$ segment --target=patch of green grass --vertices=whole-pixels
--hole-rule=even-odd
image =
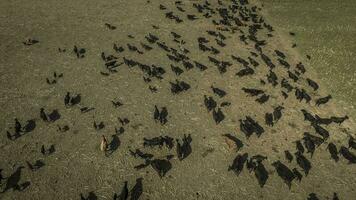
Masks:
[[[319,77],[328,88],[328,90],[337,100],[342,102],[342,106],[350,109],[350,114],[356,117],[356,111],[352,111],[356,104],[356,42],[355,38],[356,32],[356,1],[352,0],[334,1],[330,1],[326,0],[322,1],[313,0],[309,1],[279,0],[261,0],[264,6],[264,10],[268,12],[268,18],[277,29],[287,32],[291,31],[296,33],[296,37],[292,38],[298,45],[298,51],[303,55],[307,54],[311,56],[310,67],[314,68],[318,73]]]

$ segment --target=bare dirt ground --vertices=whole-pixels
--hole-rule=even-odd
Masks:
[[[248,37],[251,20],[234,32],[218,30],[224,25],[215,25],[210,21],[220,19],[218,11],[210,18],[206,18],[193,7],[193,3],[204,4],[204,1],[183,1],[181,6],[186,12],[178,11],[175,2],[134,0],[82,1],[26,1],[0,1],[0,129],[0,166],[2,177],[0,199],[80,199],[81,192],[86,197],[91,191],[97,199],[113,199],[114,193],[120,193],[126,180],[131,191],[137,178],[143,178],[143,191],[139,199],[306,199],[310,193],[315,193],[321,199],[331,199],[336,192],[340,199],[351,199],[355,196],[356,168],[341,155],[339,161],[335,163],[327,149],[328,143],[334,143],[339,150],[342,145],[348,147],[349,135],[355,136],[355,123],[352,117],[340,125],[333,123],[325,127],[330,134],[316,150],[313,156],[305,152],[304,156],[311,162],[312,167],[307,177],[296,161],[296,141],[302,139],[305,131],[320,137],[305,119],[300,109],[305,109],[314,114],[324,117],[348,115],[350,111],[333,99],[323,106],[315,107],[315,100],[328,95],[330,91],[321,80],[320,75],[298,51],[290,46],[292,37],[277,30],[270,32],[264,28],[257,32],[258,40],[267,40],[262,52],[269,56],[276,67],[272,70],[278,75],[278,85],[274,87],[269,83],[266,76],[270,71],[251,41],[246,45],[238,37],[243,34]],[[249,172],[245,166],[239,175],[227,170],[237,155],[243,154],[268,156],[262,162],[268,173],[268,180],[261,188],[253,171]],[[138,66],[130,67],[125,63],[119,66],[116,73],[109,73],[101,57],[102,51],[107,55],[115,55],[119,63],[124,62],[124,57],[151,66],[152,64],[166,69],[162,80],[151,76],[152,82],[146,83],[142,77],[148,77]],[[150,44],[145,38],[150,33],[155,35],[168,46],[181,52],[184,47],[191,62],[196,61],[208,66],[203,72],[197,68],[187,69],[181,63],[175,63],[167,58],[167,52],[154,43]],[[174,155],[169,161],[173,166],[162,179],[151,166],[137,171],[134,167],[145,162],[141,159],[132,157],[129,150],[137,149],[153,154],[155,159],[165,159],[167,155]],[[290,189],[278,175],[272,163],[279,160],[291,169],[296,168],[304,175],[301,181],[293,180]],[[307,71],[295,82],[290,79],[286,69],[278,63],[275,53],[276,48],[284,53],[293,73],[298,62],[303,62]],[[239,120],[251,115],[265,130],[259,138],[254,134],[248,139],[241,130]],[[280,83],[283,78],[287,79],[292,86],[305,89],[312,98],[310,104],[296,99],[294,89],[286,99],[280,94],[283,89]],[[7,131],[13,134],[15,117],[24,125],[32,118],[37,126],[33,130],[14,140],[7,139]],[[143,147],[143,139],[167,135],[174,138],[174,148]],[[235,74],[243,68],[242,64],[231,58],[232,54],[248,61],[247,57],[252,57],[259,63],[252,75],[239,77]],[[204,104],[204,95],[211,96],[218,104],[225,116],[223,121],[217,124]],[[192,137],[192,153],[182,160],[177,159],[177,139],[182,139],[184,134]],[[247,96],[242,87],[261,89],[271,97],[265,104],[255,102],[256,97]],[[108,156],[99,150],[102,134],[110,141],[119,138],[116,149]],[[283,106],[282,117],[272,128],[265,123],[265,113],[272,113],[277,106]],[[168,108],[168,121],[164,126],[153,119],[155,106]],[[199,50],[197,37],[208,38],[208,47],[213,46],[221,51],[217,55]],[[177,79],[191,85],[189,90],[177,94],[171,94],[171,83]],[[48,113],[57,108],[61,118],[53,122],[44,122],[40,117],[41,107]],[[208,56],[232,63],[225,73],[220,73],[216,66],[208,60]],[[70,107],[65,106],[64,99],[67,92],[81,95],[80,103]],[[222,135],[230,133],[243,142],[244,146],[238,152],[231,147],[231,142]],[[225,36],[225,47],[220,47],[206,30],[219,32]],[[216,1],[211,1],[209,7],[213,9],[227,7],[232,2],[223,0],[221,5]],[[41,145],[56,147],[54,153],[45,156],[41,153]],[[37,170],[29,170],[26,161],[33,164],[40,159],[45,165]],[[75,45],[86,50],[84,58],[78,58],[72,50]],[[211,89],[212,85],[226,91],[227,95],[220,99]],[[306,77],[318,82],[320,87],[316,92],[307,85]],[[46,84],[46,78],[52,80],[54,71],[64,76],[54,84]],[[171,11],[184,21],[180,24],[164,16]],[[178,33],[185,44],[174,43],[171,31]],[[24,166],[18,178],[9,183],[9,179],[20,166]],[[171,70],[170,64],[179,66],[184,72],[178,76]],[[93,122],[104,122],[105,127],[99,131],[93,127]],[[290,164],[284,155],[286,149],[295,157]],[[23,44],[28,38],[37,39],[38,43],[29,46]],[[120,53],[113,51],[113,43],[124,47],[124,51]],[[143,54],[128,50],[127,43],[136,46]],[[256,12],[269,24],[269,20],[263,9]],[[117,117],[129,119],[129,124],[121,125]],[[199,19],[192,21],[187,18],[187,14],[195,14]],[[115,128],[124,127],[124,134],[115,134]],[[111,101],[120,101],[123,105],[115,109]],[[86,113],[79,111],[82,107],[96,108]],[[252,1],[245,8],[250,9],[260,3]],[[146,50],[141,46],[141,42],[151,46],[153,50]],[[12,188],[5,190],[7,186],[20,185],[21,191]],[[63,133],[57,129],[68,125],[69,130]],[[104,23],[112,24],[116,29],[111,30]],[[220,106],[222,102],[231,102],[230,106]],[[149,86],[157,88],[156,92],[150,91]],[[259,54],[255,58],[250,51]],[[165,10],[160,9],[160,5],[165,6]],[[66,50],[60,53],[58,48]]]

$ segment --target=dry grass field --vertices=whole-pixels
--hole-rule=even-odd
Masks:
[[[103,1],[83,0],[41,1],[5,0],[0,3],[0,199],[9,200],[141,199],[199,199],[203,200],[250,199],[296,199],[333,199],[334,195],[343,200],[352,200],[356,195],[355,145],[350,138],[356,137],[355,110],[355,45],[353,34],[355,30],[355,3],[351,1],[303,1],[244,1],[181,1],[109,0]],[[101,151],[103,135],[109,145]],[[310,79],[319,85],[317,89],[313,89]],[[307,121],[302,109],[310,114]],[[328,101],[324,98],[329,95],[333,97]],[[292,158],[286,157],[287,150]]]

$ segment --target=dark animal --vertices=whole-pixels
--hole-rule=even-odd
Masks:
[[[314,116],[304,109],[301,110],[304,116],[304,120],[306,120],[312,123],[316,122],[316,120]]]
[[[255,177],[256,177],[261,188],[264,186],[267,181],[268,177],[268,173],[266,169],[262,163],[260,162],[258,162],[256,167],[254,169]]]
[[[232,63],[225,61],[221,61],[221,64],[217,66],[220,73],[221,74],[225,73],[227,70],[226,70],[228,66],[231,66],[232,64]]]
[[[340,125],[342,123],[346,120],[350,118],[346,115],[347,116],[342,117],[338,117],[332,116],[330,119],[332,122],[337,123]]]
[[[314,91],[318,90],[319,86],[316,82],[308,78],[306,79],[308,84],[308,85],[314,89]]]
[[[297,82],[299,78],[298,77],[298,76],[293,73],[289,71],[288,70],[288,74],[289,78],[290,78],[295,82]]]
[[[308,200],[319,200],[319,199],[315,193],[310,193],[307,199]]]
[[[66,106],[69,105],[71,97],[69,92],[67,92],[64,99],[64,102]]]
[[[147,51],[149,51],[153,49],[152,47],[146,44],[142,43],[140,43],[143,48]]]
[[[277,59],[281,65],[288,69],[290,68],[290,64],[286,61],[282,59],[279,58]]]
[[[31,164],[30,162],[26,161],[26,163],[28,167],[31,171],[35,171],[39,169],[44,166],[45,166],[45,164],[42,160],[38,160],[34,163],[36,164]]]
[[[248,62],[244,59],[240,57],[232,55],[231,57],[233,57],[231,58],[235,60],[244,66],[247,67],[249,64],[249,62]]]
[[[117,44],[115,44],[114,43],[113,48],[117,53],[120,53],[124,51],[124,48],[121,46],[117,46]]]
[[[222,98],[223,97],[227,94],[226,93],[224,90],[211,86],[212,91],[217,95]]]
[[[36,127],[36,123],[34,119],[30,119],[32,120],[27,120],[26,123],[27,124],[23,127],[22,128],[20,132],[28,133],[29,132],[33,131]],[[17,131],[16,124],[15,127],[15,133],[19,133]]]
[[[289,163],[292,162],[293,158],[293,156],[287,149],[285,152],[284,150],[285,156],[285,157],[288,161]]]
[[[306,71],[304,65],[302,63],[298,63],[296,66],[296,67],[300,72],[304,74]]]
[[[254,66],[255,67],[259,66],[259,63],[257,61],[250,57],[248,57],[250,64]]]
[[[14,173],[10,175],[7,179],[4,189],[0,193],[4,193],[10,189],[21,191],[22,189],[20,184],[19,186],[19,182],[21,178],[21,171],[24,167],[23,166],[19,166]]]
[[[96,108],[82,107],[84,108],[80,108],[81,113],[86,113],[95,109]]]
[[[276,68],[275,67],[275,65],[274,65],[269,57],[262,53],[261,52],[261,57],[262,59],[270,69]]]
[[[207,51],[211,50],[205,45],[201,43],[199,43],[199,49],[204,52]]]
[[[264,92],[263,90],[255,89],[245,88],[243,87],[242,89],[243,91],[251,96],[257,96],[264,93]]]
[[[156,42],[157,46],[166,51],[166,52],[170,52],[170,50],[168,46],[163,42]]]
[[[166,54],[169,59],[170,60],[176,62],[180,62],[181,60],[181,59],[175,56],[168,54]]]
[[[177,138],[176,142],[177,140],[177,156],[180,161],[181,161],[187,157],[192,153],[192,148],[190,144],[192,141],[192,137],[191,139],[190,133],[187,137],[184,133],[184,136],[182,140],[183,141],[182,145]]]
[[[278,50],[275,50],[276,55],[283,59],[287,58],[286,57],[284,53]]]
[[[348,160],[351,165],[351,163],[354,164],[356,163],[356,157],[353,153],[348,150],[349,149],[343,146],[342,145],[339,151],[339,152],[344,158]]]
[[[328,125],[332,123],[334,121],[330,118],[321,118],[320,116],[316,115],[315,116],[316,121],[315,122],[320,125],[321,124]]]
[[[39,43],[39,41],[38,40],[29,38],[29,39],[22,43],[25,44],[23,45],[30,46],[34,44]]]
[[[205,31],[210,35],[213,36],[218,37],[218,34],[214,31],[209,30]]]
[[[226,45],[222,40],[216,39],[215,39],[217,44],[221,47],[225,47]]]
[[[213,109],[213,113],[211,114],[213,114],[213,118],[216,123],[217,124],[218,124],[225,119],[225,116],[221,110],[221,108],[217,108],[217,110]]]
[[[356,142],[354,138],[350,135],[349,137],[348,144],[348,148],[356,149]]]
[[[307,176],[311,168],[311,164],[310,161],[305,158],[300,152],[296,152],[295,154],[297,162],[297,163],[303,170],[306,176]]]
[[[211,97],[207,98],[206,94],[205,96],[204,94],[204,103],[208,111],[209,112],[214,109],[216,108],[217,104],[215,100]]]
[[[333,199],[331,200],[339,200],[337,193],[334,192],[333,195]]]
[[[304,148],[300,140],[297,140],[296,142],[295,140],[297,152],[300,152],[302,155],[304,152]]]
[[[316,100],[316,105],[319,106],[323,104],[326,104],[328,101],[329,103],[329,100],[333,98],[331,97],[333,96],[329,95],[328,96],[320,98]]]
[[[162,107],[159,118],[160,119],[160,123],[163,125],[167,123],[168,119],[167,121],[168,111],[166,107]]]
[[[131,150],[129,150],[131,155],[135,157],[135,158],[139,157],[143,159],[149,159],[153,158],[154,155],[153,154],[145,153],[138,149],[136,149],[135,152]]]
[[[48,122],[49,121],[48,118],[47,114],[44,112],[44,108],[41,108],[40,111],[40,116],[43,121]]]
[[[55,152],[55,148],[53,144],[52,144],[47,150],[43,144],[41,147],[41,153],[46,156],[53,154]]]
[[[316,147],[314,141],[309,137],[305,137],[305,135],[303,138],[305,148],[306,146],[307,152],[307,153],[311,153],[311,157],[312,157]]]
[[[178,76],[184,72],[181,68],[177,67],[178,66],[171,65],[171,70]]]
[[[243,155],[239,154],[236,157],[233,162],[231,166],[229,166],[228,171],[233,170],[236,175],[238,176],[241,172],[243,169],[243,167],[248,158],[248,153],[244,153]]]
[[[311,98],[309,94],[303,89],[296,88],[295,91],[295,95],[298,101],[299,99],[300,103],[304,98],[308,104],[311,100]]]
[[[111,136],[112,138],[111,143],[110,141],[108,148],[109,146],[108,153],[111,154],[115,151],[117,150],[120,145],[120,143],[121,143],[119,138],[118,135],[115,134]]]
[[[2,180],[5,179],[2,174],[2,170],[4,169],[0,169],[0,186],[2,184]]]
[[[248,138],[253,134],[251,133],[256,133],[257,137],[260,137],[264,130],[257,122],[250,117],[248,116],[247,115],[245,120],[239,120],[240,122],[240,129],[246,136]]]
[[[328,150],[330,154],[332,159],[336,162],[338,162],[339,159],[338,155],[338,151],[336,145],[332,143],[329,143],[327,147]]]
[[[301,181],[303,176],[302,175],[297,169],[298,168],[293,168],[293,170],[292,170],[295,177],[296,178],[297,178],[299,182]]]
[[[166,7],[161,4],[160,4],[159,8],[161,9],[159,10],[166,10]]]
[[[162,107],[160,112],[155,104],[154,117],[155,120],[160,122],[162,126],[163,125],[165,124],[169,121],[167,119],[168,115],[168,111],[166,107]]]
[[[149,34],[148,36],[145,36],[146,40],[150,43],[152,44],[159,40],[160,39],[156,36],[150,33]]]
[[[138,178],[137,180],[136,178],[136,183],[132,189],[131,188],[130,195],[130,200],[138,200],[142,194],[143,192],[143,186],[142,182],[143,178]]]
[[[114,198],[112,199],[117,200],[127,200],[129,195],[128,186],[128,182],[126,181],[125,180],[123,188],[121,190],[120,195],[115,194],[117,193],[114,194]]]
[[[118,130],[115,126],[115,133],[118,135],[120,135],[124,133],[125,129],[122,127],[121,126]]]
[[[210,41],[205,38],[203,37],[198,37],[198,39],[197,39],[199,43],[207,43]]]
[[[15,133],[18,133],[22,132],[22,126],[18,119],[17,118],[13,119],[15,120],[15,124],[14,129],[15,127]]]
[[[54,110],[48,115],[46,116],[48,116],[48,120],[49,122],[53,122],[59,119],[60,119],[61,115],[59,114],[58,110],[54,109],[56,110]]]
[[[282,115],[282,111],[284,108],[283,106],[279,106],[275,108],[273,112],[273,117],[275,122],[279,121],[281,119]]]
[[[144,138],[143,137],[144,141],[144,143],[143,144],[145,148],[147,146],[152,147],[157,146],[161,147],[165,144],[169,149],[173,148],[173,138],[172,138],[168,136],[158,136],[160,137],[155,137],[150,139]]]
[[[241,140],[240,140],[236,137],[230,134],[223,134],[225,135],[222,135],[226,137],[234,142],[236,146],[236,150],[238,151],[244,146]]]
[[[269,74],[267,74],[267,81],[272,84],[272,86],[276,87],[274,86],[278,85],[278,78],[276,74],[277,73],[275,73],[271,70],[269,70]]]
[[[180,81],[176,80],[176,83],[170,82],[171,86],[171,91],[173,94],[177,94],[181,92],[186,91],[189,89],[190,89],[190,85],[187,83],[183,81]]]
[[[215,55],[220,53],[220,51],[212,46],[210,48],[211,52]]]
[[[268,101],[270,96],[270,95],[263,94],[262,96],[256,99],[257,102],[261,104],[262,104]]]
[[[183,66],[187,69],[185,70],[189,70],[195,67],[194,66],[192,63],[191,63],[187,61],[183,61]]]
[[[114,26],[108,23],[105,23],[105,26],[110,30],[115,30],[116,28],[116,26]]]
[[[155,120],[159,120],[160,113],[156,105],[155,104],[154,118]]]
[[[254,74],[254,70],[251,68],[246,66],[245,68],[240,70],[240,71],[235,74],[240,77],[251,75]]]
[[[231,104],[231,102],[230,102],[224,101],[226,102],[222,102],[220,105],[221,107],[230,106]]]
[[[178,34],[172,31],[171,32],[172,36],[177,39],[181,38],[181,35]]]
[[[116,101],[115,103],[115,101],[111,101],[114,107],[117,108],[123,105],[120,101]]]
[[[317,136],[311,135],[310,133],[306,132],[304,132],[304,136],[303,139],[306,138],[308,138],[313,141],[316,146],[320,146],[325,140],[324,139]]]
[[[208,67],[198,62],[194,61],[196,67],[200,69],[202,71],[206,70],[207,68]]]
[[[93,125],[96,131],[97,129],[97,131],[103,129],[105,126],[103,122],[98,123],[100,124],[96,123],[96,120],[95,122],[94,120]]]
[[[76,105],[80,103],[81,99],[81,95],[79,94],[73,96],[72,97],[68,91],[64,99],[65,106],[68,107]]]
[[[155,159],[149,163],[151,164],[151,165],[154,170],[158,173],[161,178],[165,176],[168,171],[172,168],[172,165],[169,160],[161,159]]]
[[[281,85],[282,87],[287,89],[288,93],[289,92],[293,90],[293,86],[291,86],[288,82],[288,80],[283,78],[281,81]]]
[[[79,48],[76,46],[74,46],[73,51],[76,55],[78,59],[79,58],[83,58],[86,56],[84,55],[86,51],[84,48]]]
[[[271,126],[275,125],[273,123],[273,114],[271,113],[266,113],[265,116],[265,121],[266,125]]]
[[[209,61],[215,64],[216,65],[218,65],[222,62],[210,56],[208,56]]]
[[[278,175],[282,178],[290,190],[291,186],[291,183],[294,179],[295,177],[293,173],[287,166],[283,164],[279,161],[277,161],[273,163],[272,162],[272,166],[274,166],[276,170]]]
[[[146,159],[145,162],[145,163],[135,166],[133,167],[137,170],[139,170],[145,168],[150,165],[151,160]]]
[[[138,62],[135,61],[131,59],[126,59],[128,58],[123,57],[123,60],[126,65],[130,67],[134,67],[134,66],[138,65]]]
[[[330,135],[328,131],[319,125],[317,124],[312,124],[312,125],[314,128],[316,132],[317,133],[322,136],[325,141],[328,137],[329,139],[329,135]]]
[[[187,17],[189,20],[194,20],[199,19],[194,15],[192,15],[188,14]]]

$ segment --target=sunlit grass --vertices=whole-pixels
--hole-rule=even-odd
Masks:
[[[351,0],[335,1],[327,0],[319,1],[313,0],[309,1],[279,0],[261,0],[260,2],[264,4],[264,8],[268,11],[269,19],[273,21],[274,26],[286,33],[290,31],[296,32],[296,37],[292,38],[297,44],[298,51],[303,55],[307,54],[311,56],[310,67],[314,68],[318,73],[320,78],[328,88],[328,90],[338,101],[345,101],[341,106],[352,108],[356,106],[356,59],[355,55],[356,51],[356,23],[356,1]],[[356,116],[356,111],[350,111],[352,115]]]

